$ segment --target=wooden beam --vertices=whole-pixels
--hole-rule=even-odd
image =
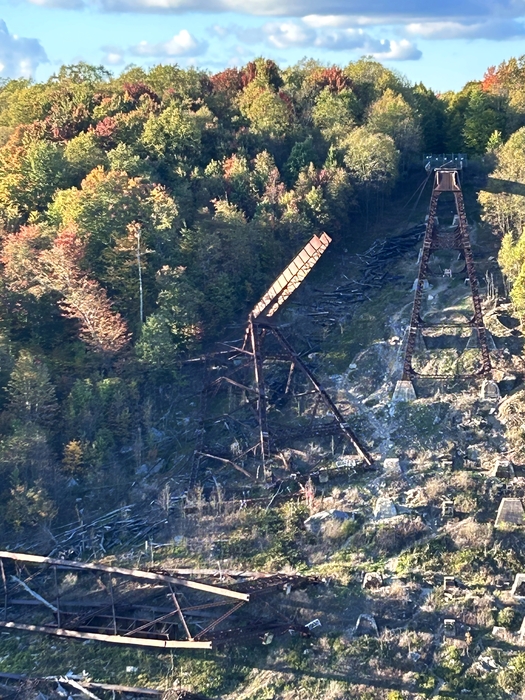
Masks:
[[[216,595],[248,602],[250,598],[248,594],[216,586],[178,578],[172,576],[134,569],[128,569],[98,564],[64,560],[13,552],[0,551],[0,559],[8,559],[27,563],[52,565],[64,569],[75,569],[107,572],[142,580],[160,582],[197,590]]]

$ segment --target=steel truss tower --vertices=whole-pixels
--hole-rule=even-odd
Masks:
[[[489,374],[491,370],[488,337],[483,318],[479,288],[473,256],[458,168],[439,168],[436,169],[420,263],[404,358],[401,383],[411,383],[413,378],[418,375],[412,364],[418,334],[425,325],[421,317],[424,283],[428,276],[429,260],[432,253],[440,249],[458,250],[463,255],[470,287],[474,312],[467,324],[476,332],[481,355],[481,367],[477,374]],[[454,197],[458,226],[451,232],[441,232],[437,226],[436,217],[437,207],[440,194],[452,192]]]

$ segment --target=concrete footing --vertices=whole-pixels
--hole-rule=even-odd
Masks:
[[[482,384],[480,394],[480,399],[488,401],[499,401],[500,397],[500,393],[498,385],[495,381],[486,379]]]
[[[392,403],[412,401],[416,399],[416,395],[414,387],[412,381],[408,380],[401,380],[396,382],[396,384],[393,395],[392,399]]]

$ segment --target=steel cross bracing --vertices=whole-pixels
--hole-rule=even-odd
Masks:
[[[290,629],[306,635],[308,630],[270,607],[264,596],[270,593],[285,592],[309,582],[308,578],[281,574],[273,576],[263,575],[235,584],[235,589],[163,573],[51,558],[4,551],[0,553],[1,594],[0,601],[0,628],[42,633],[61,637],[163,649],[185,648],[196,649],[212,649],[217,643],[238,642],[267,633],[284,633]]]
[[[424,282],[428,273],[428,266],[431,253],[438,249],[456,249],[463,253],[471,291],[474,313],[468,325],[476,330],[482,357],[482,364],[478,374],[489,374],[491,366],[486,330],[483,319],[479,289],[465,210],[458,169],[436,169],[418,274],[403,366],[402,381],[409,381],[418,374],[414,369],[412,363],[418,333],[425,324],[421,318],[421,312]],[[459,224],[456,230],[449,234],[440,234],[436,222],[438,199],[443,192],[453,192]]]
[[[271,359],[290,362],[290,367],[284,395],[289,393],[294,372],[298,370],[309,381],[312,395],[317,396],[313,414],[314,419],[319,403],[323,404],[333,416],[334,421],[319,432],[313,424],[313,419],[310,429],[306,429],[305,436],[310,437],[315,434],[331,434],[338,433],[353,446],[359,457],[367,466],[371,466],[373,461],[369,453],[352,430],[328,393],[288,340],[275,324],[273,317],[275,313],[301,283],[327,248],[331,240],[324,232],[319,237],[315,235],[285,269],[264,295],[249,315],[243,343],[240,348],[232,348],[239,357],[243,357],[251,366],[253,374],[253,386],[247,386],[248,382],[242,382],[231,376],[221,376],[215,384],[225,382],[240,389],[254,399],[248,402],[254,408],[258,429],[257,444],[250,447],[247,452],[258,453],[264,474],[264,467],[274,448],[276,441],[282,442],[283,431],[281,426],[281,439],[273,435],[268,423],[268,399],[264,373],[264,362],[267,357],[264,352],[264,344],[270,335],[276,340],[280,350],[279,356]]]

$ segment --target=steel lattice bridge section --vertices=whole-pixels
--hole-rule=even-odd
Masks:
[[[269,399],[265,363],[270,360],[288,363],[289,368],[286,386],[282,392],[283,398],[290,397],[293,376],[297,371],[306,381],[309,391],[314,400],[311,424],[303,429],[302,438],[309,439],[315,435],[339,435],[356,451],[358,460],[368,467],[372,466],[373,459],[361,440],[356,435],[330,395],[275,322],[275,314],[303,281],[329,246],[331,239],[325,232],[319,236],[314,235],[274,282],[249,314],[242,344],[229,346],[232,351],[230,359],[242,365],[234,370],[224,374],[212,383],[216,392],[219,386],[226,384],[242,392],[246,398],[244,404],[249,406],[256,421],[256,436],[250,446],[238,458],[243,458],[249,453],[258,459],[257,478],[265,473],[265,466],[278,449],[286,445],[286,435],[292,440],[297,438],[297,430],[290,426],[271,426],[268,419]],[[248,477],[254,478],[249,472],[232,460],[217,454],[202,445],[195,451],[197,463],[193,470],[192,486],[198,469],[198,459],[217,459],[221,462],[229,464]],[[320,405],[324,405],[327,414],[331,415],[331,422],[318,427],[314,421]],[[266,346],[270,336],[279,352],[269,355]],[[242,423],[231,412],[228,417]],[[245,375],[239,376],[243,370]]]
[[[473,256],[458,167],[449,168],[443,167],[434,170],[434,180],[419,267],[403,363],[403,369],[401,381],[397,383],[394,395],[403,394],[415,398],[415,393],[411,381],[420,374],[413,368],[413,359],[418,335],[423,328],[428,328],[430,324],[425,323],[421,317],[424,284],[428,277],[430,256],[434,251],[446,249],[459,251],[463,255],[470,288],[473,308],[473,317],[464,324],[475,331],[481,353],[481,366],[475,375],[489,375],[491,371],[491,364],[487,331],[484,324],[479,287]],[[438,200],[443,193],[453,193],[458,224],[453,232],[441,232],[437,224],[437,212]],[[444,379],[451,377],[426,374],[422,376]],[[444,327],[456,324],[441,323],[436,325]]]
[[[273,606],[276,594],[282,595],[317,579],[283,574],[251,576],[249,580],[243,577],[231,587],[216,585],[164,573],[0,551],[0,573],[2,592],[0,596],[0,629],[41,633],[70,639],[87,640],[160,649],[212,649],[219,644],[236,643],[291,631],[308,636],[308,627],[293,621]],[[273,592],[270,603],[266,598]]]

